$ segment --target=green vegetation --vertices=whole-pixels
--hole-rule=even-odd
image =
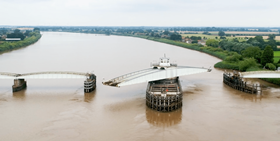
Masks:
[[[206,41],[206,45],[208,46],[217,47],[219,46],[219,42],[217,40],[213,39],[210,39]]]
[[[225,36],[226,35],[225,32],[221,31],[219,31],[218,35],[221,36]]]
[[[261,61],[262,51],[259,47],[250,47],[246,48],[246,49],[242,51],[242,56],[246,58],[255,58],[258,63],[262,62]]]
[[[244,59],[244,60],[239,62],[239,70],[242,71],[246,71],[250,68],[254,68],[257,67],[257,64],[254,58],[248,58]]]
[[[274,62],[273,57],[274,59],[274,53],[271,47],[272,46],[267,46],[264,50],[262,55],[261,58],[261,63],[263,66],[267,64],[268,63],[273,63]]]
[[[216,68],[229,69],[235,70],[239,70],[239,66],[238,63],[231,63],[223,61],[217,63],[213,66]]]
[[[266,63],[265,67],[269,69],[270,70],[276,70],[276,66],[274,64],[270,63]]]
[[[274,51],[274,63],[275,63],[279,62],[280,64],[279,60],[280,62],[280,51]]]
[[[253,46],[252,45],[247,43],[241,43],[237,40],[224,40],[219,43],[219,44],[222,49],[230,51],[234,51],[240,54],[241,52],[242,51],[249,47]]]
[[[1,44],[0,45],[0,53],[1,53],[15,49],[22,48],[20,47],[25,47],[34,43],[38,41],[41,37],[41,35],[39,31],[29,32],[29,37],[25,38],[24,40],[11,42],[5,41]]]

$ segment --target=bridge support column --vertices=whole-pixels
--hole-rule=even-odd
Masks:
[[[13,92],[15,92],[25,89],[27,87],[26,82],[24,79],[14,79],[14,85],[12,86]]]
[[[85,93],[89,93],[93,91],[94,89],[95,91],[96,85],[96,76],[94,74],[90,74],[90,75],[84,82],[84,91]]]
[[[157,111],[164,112],[170,112],[178,109],[182,107],[182,92],[180,82],[178,77],[173,78],[154,81],[150,81],[148,84],[147,90],[146,93],[146,104],[148,107],[153,109]]]

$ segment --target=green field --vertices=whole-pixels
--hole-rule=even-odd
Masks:
[[[275,63],[279,61],[280,57],[280,51],[274,51],[274,61]]]
[[[215,39],[215,37],[218,37],[219,39],[219,36],[208,35],[202,34],[181,34],[181,36],[185,37],[190,36],[188,37],[194,36],[198,36],[202,37],[202,40],[204,36],[205,37],[208,39]]]
[[[181,36],[185,37],[190,36],[188,37],[195,36],[200,36],[203,40],[203,36],[204,37],[208,38],[205,40],[211,39],[215,39],[215,37],[218,37],[218,39],[216,40],[220,41],[223,39],[219,39],[220,37],[216,35],[212,35],[198,34],[181,34]],[[228,39],[232,39],[237,38],[241,43],[241,41],[245,41],[247,40],[243,37],[225,37]]]

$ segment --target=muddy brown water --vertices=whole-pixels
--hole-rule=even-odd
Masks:
[[[223,84],[222,77],[223,70],[215,69],[210,73],[204,73],[181,77],[180,78],[184,93],[183,98],[183,107],[175,112],[167,113],[160,113],[147,108],[145,104],[145,97],[146,83],[139,84],[118,88],[103,86],[101,82],[120,75],[150,67],[150,62],[160,59],[164,53],[179,65],[186,66],[209,67],[221,60],[206,54],[170,45],[132,37],[106,36],[89,34],[45,32],[38,42],[28,47],[0,55],[0,72],[24,73],[46,71],[65,71],[94,72],[97,76],[97,90],[86,95],[83,91],[83,80],[27,80],[28,89],[13,93],[11,89],[13,80],[0,80],[0,140],[27,141],[58,141],[65,140],[69,141],[84,140],[142,140],[161,140],[216,141],[226,141],[247,140],[261,141],[265,140],[274,141],[279,141],[280,137],[280,87],[258,80],[250,79],[246,81],[263,84],[265,87],[262,95],[253,95],[237,91]]]

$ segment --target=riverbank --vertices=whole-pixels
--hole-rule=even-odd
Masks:
[[[0,54],[11,51],[17,49],[29,46],[30,45],[35,43],[40,39],[42,35],[40,33],[36,32],[32,32],[31,36],[32,35],[33,36],[23,39],[25,40],[20,41],[10,42],[6,42],[6,41],[1,44],[0,45]]]
[[[218,48],[210,47],[206,47],[202,45],[194,44],[189,44],[179,41],[170,40],[170,39],[154,37],[141,35],[140,35],[122,34],[113,34],[111,35],[124,36],[128,36],[141,38],[145,39],[159,42],[164,43],[181,47],[206,53],[213,56],[223,60],[224,59],[228,56],[233,54],[233,52],[226,51]]]

